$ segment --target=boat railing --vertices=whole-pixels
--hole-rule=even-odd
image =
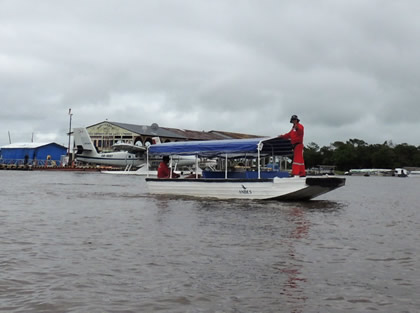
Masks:
[[[208,171],[204,170],[202,173],[203,178],[222,178],[253,179],[258,179],[256,178],[267,179],[278,177],[282,178],[285,177],[290,177],[289,172],[285,171],[262,171],[259,173],[260,177],[258,177],[258,171],[253,170],[237,171],[227,171],[227,178],[225,171]]]

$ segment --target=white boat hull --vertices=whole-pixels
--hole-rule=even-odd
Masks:
[[[146,181],[150,194],[159,194],[209,198],[226,199],[238,199],[261,200],[273,199],[280,200],[308,200],[342,186],[346,183],[344,178],[321,177],[313,178],[277,178],[271,179],[251,180],[241,179],[167,179],[147,178]]]

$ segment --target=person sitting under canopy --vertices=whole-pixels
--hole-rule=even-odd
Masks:
[[[165,155],[164,157],[163,155],[162,162],[159,164],[157,176],[159,178],[177,178],[181,175],[174,173],[172,170],[172,175],[171,177],[171,172],[169,166],[168,167],[169,161],[169,156]]]

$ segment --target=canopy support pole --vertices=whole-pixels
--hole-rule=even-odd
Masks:
[[[229,178],[228,177],[228,157],[226,153],[225,158],[225,179]]]
[[[195,176],[197,180],[198,178],[198,155],[195,155]]]
[[[172,179],[172,170],[173,172],[172,166],[173,162],[172,164],[172,155],[170,155],[170,173],[169,178]]]
[[[262,178],[261,177],[260,162],[260,150],[258,147],[258,154],[257,152],[258,158],[257,157],[258,168],[258,179]]]
[[[146,160],[147,176],[148,178],[149,176],[149,149],[147,146]]]

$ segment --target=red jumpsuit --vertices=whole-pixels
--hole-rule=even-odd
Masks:
[[[303,154],[303,148],[304,126],[298,122],[295,127],[294,125],[290,132],[279,137],[283,138],[290,139],[292,144],[294,148],[294,156],[292,168],[292,175],[306,176]]]

